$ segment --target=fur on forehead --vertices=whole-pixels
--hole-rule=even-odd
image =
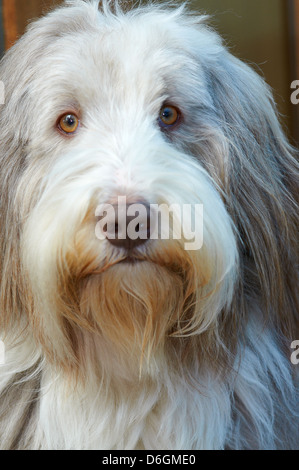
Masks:
[[[115,1],[114,9],[106,2],[75,0],[67,2],[57,9],[30,25],[27,32],[9,52],[4,60],[17,71],[7,82],[8,105],[13,113],[14,107],[19,113],[23,103],[24,111],[29,109],[34,123],[38,120],[41,128],[49,129],[53,124],[53,119],[68,108],[87,112],[118,101],[126,106],[126,95],[131,104],[147,109],[153,116],[157,115],[164,97],[177,101],[181,93],[181,99],[178,103],[184,112],[184,106],[193,105],[195,96],[197,102],[208,107],[212,107],[212,100],[206,87],[203,77],[201,62],[206,66],[218,56],[223,49],[219,36],[205,25],[206,16],[192,16],[184,11],[184,6],[169,8],[148,5],[128,12],[123,12]],[[19,128],[23,139],[32,140],[31,130],[24,123]],[[188,80],[189,86],[187,96],[180,85]],[[44,122],[39,119],[42,113]]]
[[[205,63],[211,61],[223,50],[221,38],[205,24],[207,16],[203,15],[191,15],[185,12],[184,5],[174,8],[167,8],[157,5],[153,9],[150,4],[127,12],[121,10],[117,2],[113,2],[115,12],[110,7],[108,1],[101,2],[95,1],[74,0],[65,2],[61,7],[30,25],[26,33],[17,44],[17,48],[28,46],[30,42],[31,61],[26,60],[27,66],[50,55],[56,54],[60,50],[70,57],[71,53],[80,54],[80,44],[84,44],[83,40],[88,38],[87,43],[94,43],[94,50],[99,52],[99,47],[108,49],[109,54],[115,55],[116,49],[120,57],[123,53],[130,54],[130,60],[139,52],[145,59],[147,51],[153,55],[155,51],[159,52],[163,49],[183,55],[189,54],[191,58],[202,59]],[[34,36],[39,39],[34,42]]]

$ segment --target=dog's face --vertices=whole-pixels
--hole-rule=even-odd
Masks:
[[[6,218],[17,233],[10,247],[15,263],[13,276],[18,289],[11,298],[26,314],[39,342],[50,359],[69,365],[79,361],[93,342],[114,344],[112,348],[131,358],[164,348],[177,348],[181,335],[201,335],[202,355],[217,343],[230,343],[219,337],[219,327],[226,309],[230,307],[238,271],[237,236],[233,226],[242,210],[238,206],[232,211],[239,182],[249,179],[239,192],[250,207],[258,191],[249,185],[254,173],[240,155],[260,145],[268,130],[267,120],[260,117],[267,98],[261,95],[254,106],[247,98],[255,87],[257,95],[262,82],[224,50],[218,37],[199,20],[198,24],[178,12],[158,11],[116,16],[99,12],[96,4],[79,3],[62,9],[37,22],[5,58],[2,67],[7,82],[6,105],[1,117],[6,155],[3,162],[6,193]],[[96,211],[99,204],[114,204],[119,196],[126,198],[128,204],[143,201],[147,204],[190,204],[193,218],[195,204],[203,204],[203,246],[196,250],[186,250],[186,239],[150,240],[129,249],[95,237]],[[255,161],[255,171],[271,172],[267,164]]]

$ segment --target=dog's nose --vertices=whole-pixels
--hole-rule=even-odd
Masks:
[[[114,205],[113,223],[107,223],[108,229],[106,233],[106,237],[111,244],[117,247],[123,248],[127,250],[131,250],[145,243],[149,240],[151,231],[151,214],[150,205],[143,201],[138,201],[134,203],[119,205]]]

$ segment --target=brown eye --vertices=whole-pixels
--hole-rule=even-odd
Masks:
[[[80,121],[76,115],[69,113],[64,115],[59,119],[58,124],[58,128],[65,133],[69,134],[73,134],[77,129],[79,126]]]
[[[159,123],[161,127],[165,128],[173,126],[178,122],[181,116],[181,115],[180,111],[176,107],[169,105],[165,105],[161,108],[159,118]]]

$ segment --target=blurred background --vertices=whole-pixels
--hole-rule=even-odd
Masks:
[[[190,0],[190,8],[199,12],[207,13],[211,15],[210,23],[215,27],[225,40],[232,53],[253,66],[265,79],[272,88],[281,116],[281,121],[292,143],[299,146],[299,105],[292,104],[290,100],[292,80],[299,80],[299,0]],[[23,32],[30,21],[44,13],[50,8],[62,3],[62,0],[0,0],[0,54],[10,47]],[[130,0],[122,0],[123,4],[130,3]]]

